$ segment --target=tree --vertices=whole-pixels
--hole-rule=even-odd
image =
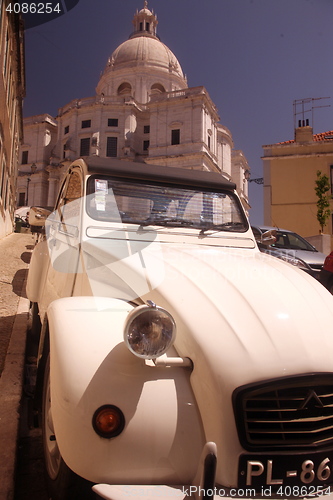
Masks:
[[[317,178],[315,182],[316,185],[315,190],[318,199],[317,204],[317,219],[319,223],[321,228],[322,233],[326,225],[331,213],[330,207],[329,196],[327,193],[329,192],[331,188],[329,178],[319,170],[317,172]]]

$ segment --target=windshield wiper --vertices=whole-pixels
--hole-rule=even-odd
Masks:
[[[147,226],[150,225],[162,226],[171,227],[192,227],[193,223],[190,221],[182,219],[174,218],[160,218],[156,217],[158,218],[151,218],[141,222],[137,221],[135,223],[139,223],[141,227]]]
[[[244,223],[242,222],[227,222],[227,223],[215,225],[213,223],[213,225],[202,228],[199,234],[203,235],[208,231],[220,232],[221,231],[239,231],[240,228],[244,228]]]

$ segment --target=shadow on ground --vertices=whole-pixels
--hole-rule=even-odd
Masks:
[[[37,427],[38,423],[34,409],[33,402],[33,398],[36,375],[36,364],[32,358],[35,356],[36,350],[35,340],[29,329],[27,335],[24,373],[23,390],[21,402],[19,431],[19,435],[17,449],[17,461],[15,479],[15,487],[14,500],[48,500],[49,498],[46,490],[43,454],[42,434],[41,429]]]

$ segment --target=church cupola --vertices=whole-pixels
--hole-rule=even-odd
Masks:
[[[148,10],[148,4],[147,0],[145,0],[144,4],[144,8],[136,12],[133,19],[134,31],[130,37],[131,38],[138,36],[148,36],[157,37],[156,33],[157,23],[158,25],[157,17],[153,11]]]
[[[187,82],[178,60],[171,50],[161,42],[156,32],[158,22],[156,14],[148,9],[148,2],[145,0],[143,9],[137,10],[132,21],[135,30],[126,41],[122,43],[113,51],[101,76],[96,89],[97,95],[110,96],[131,96],[137,103],[146,104],[150,100],[152,95],[187,88]]]

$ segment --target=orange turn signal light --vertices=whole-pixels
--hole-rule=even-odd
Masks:
[[[95,411],[93,418],[92,424],[95,431],[98,435],[104,438],[112,438],[118,435],[123,431],[125,424],[125,418],[121,410],[117,407],[113,405],[103,405]]]

